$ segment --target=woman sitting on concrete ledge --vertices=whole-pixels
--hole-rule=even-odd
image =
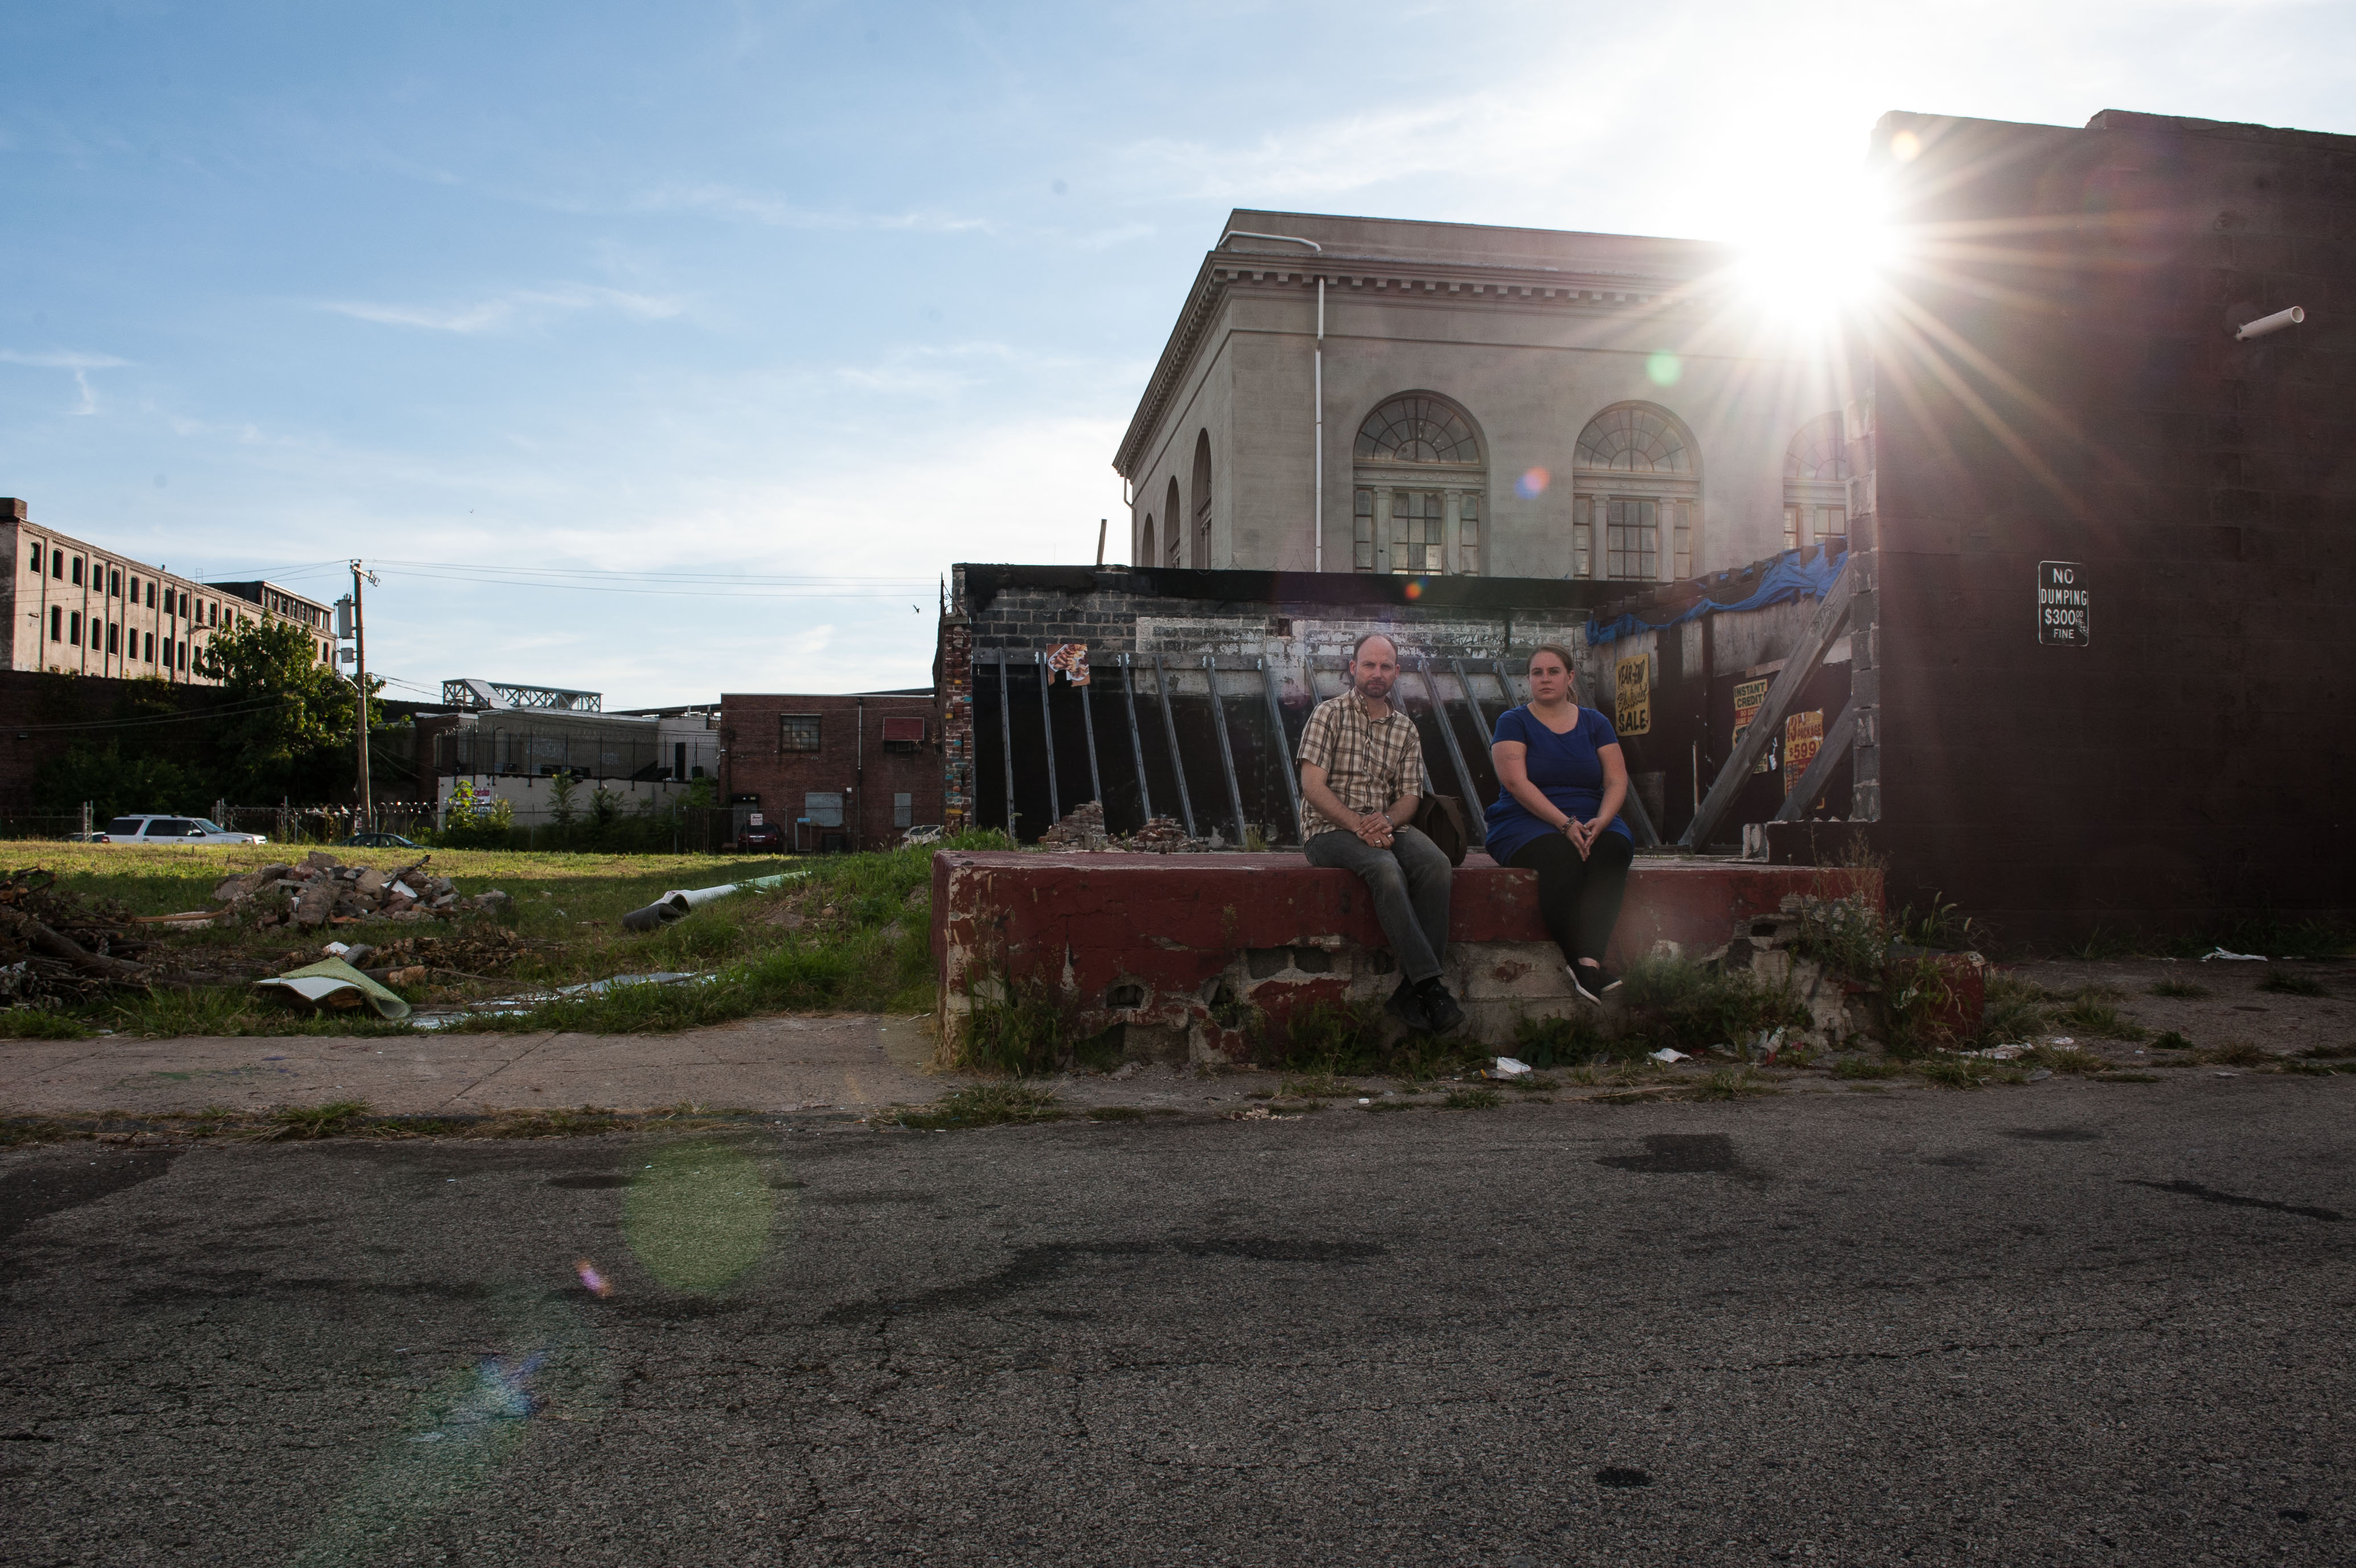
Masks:
[[[1621,983],[1601,964],[1619,914],[1633,852],[1633,839],[1617,816],[1630,784],[1617,733],[1605,714],[1576,705],[1570,654],[1558,644],[1541,644],[1532,651],[1528,666],[1530,701],[1500,715],[1493,736],[1492,757],[1502,790],[1486,813],[1486,849],[1497,863],[1537,873],[1539,911],[1581,997],[1596,1003]]]

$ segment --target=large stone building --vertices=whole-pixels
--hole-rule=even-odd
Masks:
[[[1772,303],[1745,287],[1728,247],[1676,240],[1238,209],[1204,261],[1114,460],[1132,497],[1130,561],[1139,565],[1669,582],[1844,534],[1851,509],[1837,358],[1819,341],[1780,324]]]
[[[201,584],[31,522],[25,500],[0,497],[0,539],[15,564],[0,580],[0,638],[5,638],[5,669],[128,679],[152,677],[177,683],[210,684],[198,654],[214,631],[243,622],[290,622],[308,630],[323,664],[335,656],[329,607],[265,581]]]

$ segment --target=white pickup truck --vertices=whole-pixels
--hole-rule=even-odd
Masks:
[[[228,831],[208,819],[154,815],[136,815],[113,818],[102,832],[92,835],[92,843],[115,844],[206,843],[262,844],[268,841],[264,835]]]

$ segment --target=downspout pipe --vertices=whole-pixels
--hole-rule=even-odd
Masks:
[[[1313,503],[1312,570],[1323,572],[1323,412],[1322,381],[1323,344],[1324,334],[1325,278],[1321,271],[1317,280],[1316,329],[1313,363],[1312,478]],[[1229,230],[1222,236],[1218,248],[1223,249],[1231,239],[1243,238],[1305,245],[1312,252],[1323,255],[1320,243],[1300,236]]]

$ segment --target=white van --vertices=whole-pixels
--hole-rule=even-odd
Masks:
[[[92,835],[92,843],[119,844],[136,843],[215,843],[260,844],[267,843],[266,835],[227,831],[208,819],[135,814],[112,820],[103,832]]]

